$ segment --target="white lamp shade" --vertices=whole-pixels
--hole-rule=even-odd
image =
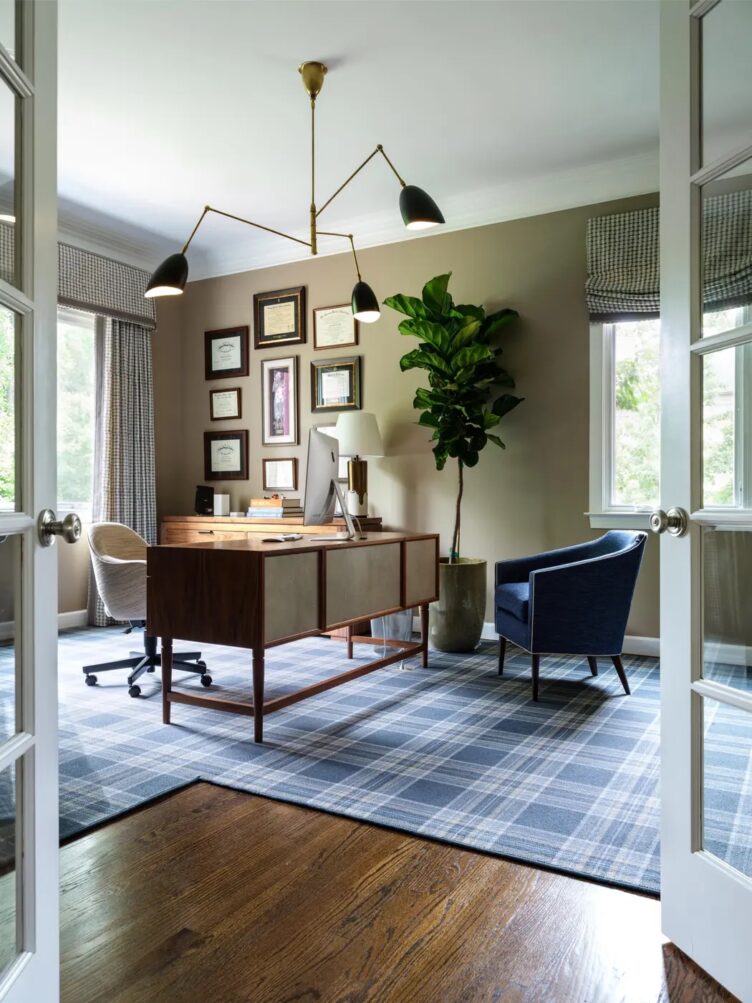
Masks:
[[[339,442],[339,454],[345,456],[384,456],[383,445],[375,414],[358,411],[340,413],[336,423],[336,436]]]

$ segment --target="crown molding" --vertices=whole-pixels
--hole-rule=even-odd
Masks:
[[[659,184],[658,152],[657,148],[639,155],[508,183],[438,199],[448,223],[437,230],[412,233],[404,228],[395,210],[385,211],[339,221],[332,217],[327,219],[326,227],[345,228],[354,234],[358,249],[411,240],[424,239],[428,236],[509,221],[657,191]],[[298,246],[278,238],[254,235],[253,239],[205,251],[201,260],[190,259],[191,281],[238,273],[306,259],[311,257]],[[320,238],[319,257],[346,252],[342,242],[331,238]]]

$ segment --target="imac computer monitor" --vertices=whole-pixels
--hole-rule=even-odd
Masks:
[[[316,429],[311,429],[309,435],[304,506],[304,525],[324,525],[333,522],[336,501],[339,500],[347,527],[347,531],[328,537],[318,537],[318,539],[353,539],[356,535],[354,526],[341,493],[337,479],[339,462],[339,445],[336,439]]]

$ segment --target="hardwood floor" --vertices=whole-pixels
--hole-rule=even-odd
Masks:
[[[200,783],[67,845],[61,852],[62,908],[62,1003],[357,1003],[361,1001],[420,1003],[531,1003],[712,1003],[734,999],[670,945],[661,944],[657,901],[378,828]]]

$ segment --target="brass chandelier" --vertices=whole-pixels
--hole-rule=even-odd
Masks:
[[[380,144],[369,155],[318,209],[315,200],[315,120],[316,100],[322,88],[327,69],[326,65],[316,60],[302,63],[299,69],[303,84],[310,97],[311,115],[311,179],[310,240],[305,240],[208,205],[204,209],[180,252],[170,255],[155,270],[148,283],[145,296],[149,298],[182,294],[187,281],[189,271],[186,253],[196,233],[207,214],[212,213],[229,218],[309,247],[312,255],[318,254],[318,236],[339,237],[349,241],[355,265],[357,280],[352,292],[352,311],[357,320],[374,323],[380,316],[378,299],[370,286],[362,280],[352,234],[318,229],[318,217],[374,157],[381,155],[401,185],[399,206],[404,224],[409,229],[425,229],[445,222],[443,215],[433,199],[422,189],[413,185],[407,185]]]

